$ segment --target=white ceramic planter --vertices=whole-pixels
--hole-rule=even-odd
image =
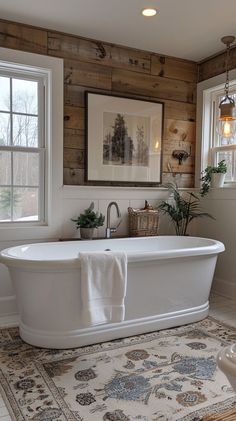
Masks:
[[[218,188],[223,187],[225,179],[226,174],[224,173],[212,173],[211,176],[211,187],[214,188]]]

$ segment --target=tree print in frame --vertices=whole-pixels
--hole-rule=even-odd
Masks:
[[[128,183],[157,185],[161,183],[161,154],[163,122],[163,104],[159,102],[155,102],[110,95],[86,92],[86,124],[87,158],[86,181],[90,181],[116,184]]]

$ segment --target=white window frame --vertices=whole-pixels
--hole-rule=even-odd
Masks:
[[[36,221],[10,221],[4,222],[0,220],[0,226],[3,224],[18,224],[19,226],[23,224],[39,225],[47,224],[47,183],[47,169],[45,165],[47,158],[48,144],[48,140],[45,134],[45,128],[47,125],[47,116],[45,113],[45,101],[47,85],[47,76],[37,72],[32,72],[32,70],[24,66],[15,68],[13,64],[8,67],[2,64],[0,59],[0,76],[30,80],[38,82],[38,138],[39,142],[38,147],[29,147],[8,145],[6,146],[0,146],[0,151],[19,152],[35,152],[39,154],[39,187],[38,185],[39,193],[39,219]],[[9,110],[10,116],[12,116],[12,109]],[[24,188],[29,186],[20,186]],[[10,171],[14,171],[12,167]],[[7,110],[5,114],[8,114]],[[11,167],[13,164],[11,161]],[[13,179],[12,184],[13,186]]]
[[[62,219],[61,192],[63,184],[63,60],[51,57],[30,53],[2,48],[0,48],[0,69],[8,71],[14,68],[14,72],[25,72],[42,78],[45,89],[45,125],[44,129],[46,150],[44,163],[45,167],[45,180],[43,180],[44,187],[45,207],[44,205],[45,212],[43,220],[39,221],[35,221],[0,223],[0,241],[23,240],[34,239],[55,238],[60,236],[61,224]]]
[[[213,135],[212,130],[213,126],[212,122],[214,118],[212,111],[212,100],[213,96],[217,96],[224,89],[225,83],[225,73],[199,83],[197,89],[197,124],[196,147],[196,158],[195,173],[196,187],[200,187],[200,182],[201,172],[209,165],[216,165],[216,152],[222,150],[236,150],[236,145],[218,146],[213,147],[212,143]],[[236,69],[229,72],[230,82],[230,89],[236,91]],[[236,187],[236,181],[227,182],[225,186]]]

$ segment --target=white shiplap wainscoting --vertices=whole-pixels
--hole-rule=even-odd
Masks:
[[[224,187],[226,188],[212,189],[211,191],[202,202],[205,211],[209,212],[216,220],[212,220],[208,218],[199,219],[197,223],[197,235],[204,237],[213,238],[224,243],[226,251],[219,256],[215,274],[215,278],[213,284],[213,291],[217,292],[227,297],[233,297],[236,301],[236,187]]]

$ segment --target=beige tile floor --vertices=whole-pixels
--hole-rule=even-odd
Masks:
[[[236,328],[236,299],[230,298],[226,298],[222,296],[214,294],[211,294],[210,301],[210,315],[218,320],[220,320]],[[12,419],[7,409],[1,396],[0,397],[0,421],[11,421]]]

